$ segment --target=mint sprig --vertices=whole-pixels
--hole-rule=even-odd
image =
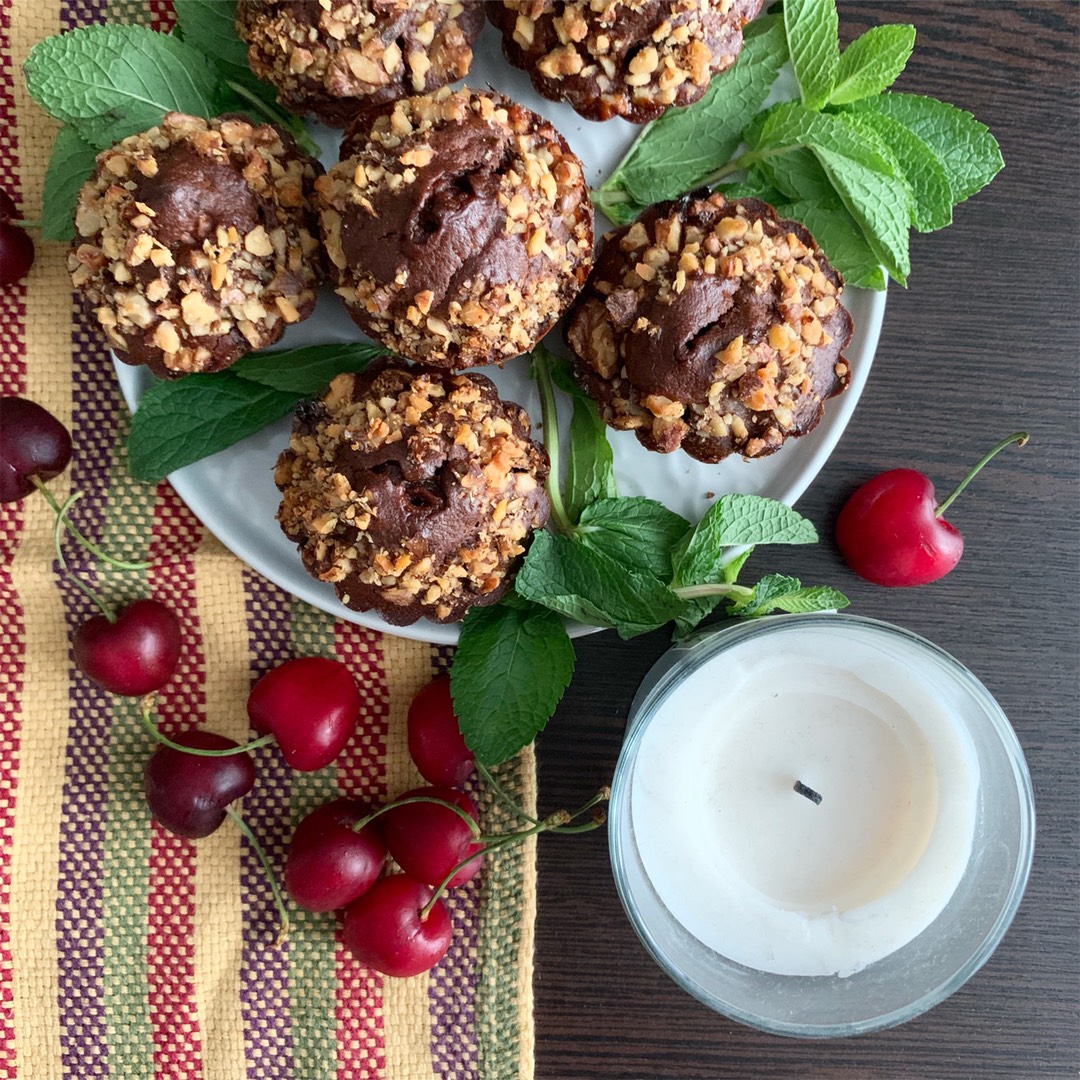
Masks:
[[[873,27],[840,52],[835,0],[785,0],[781,23],[769,17],[751,23],[742,55],[730,71],[716,77],[703,100],[684,110],[671,110],[639,136],[619,167],[593,194],[595,205],[618,224],[627,224],[650,203],[676,197],[702,186],[718,186],[732,197],[756,196],[773,204],[782,217],[804,222],[845,280],[862,288],[885,289],[887,274],[903,285],[910,271],[909,229],[932,232],[951,223],[953,207],[987,185],[1003,166],[999,145],[987,128],[961,109],[925,96],[886,92],[903,70],[915,44],[915,28],[904,24]],[[789,58],[799,87],[799,98],[761,108],[784,58]]]
[[[165,113],[174,110],[207,117],[212,116],[217,78],[206,56],[175,38],[139,25],[99,24],[45,39],[33,47],[24,66],[29,94],[53,117],[71,125],[86,142],[103,150],[127,136],[158,124]]]
[[[761,108],[788,56],[783,24],[777,16],[763,16],[746,27],[744,46],[735,65],[721,78],[714,80],[702,98],[684,109],[670,109],[646,128],[647,135],[637,139],[626,156],[593,196],[596,206],[618,225],[630,223],[648,204],[677,197],[704,182],[721,162],[728,160],[742,142],[744,129]]]
[[[363,343],[312,346],[289,350],[250,354],[219,373],[195,373],[174,381],[159,381],[150,386],[140,400],[127,442],[130,472],[137,480],[154,482],[176,470],[230,446],[289,414],[301,399],[316,394],[338,374],[361,371],[374,359],[387,353],[382,347]]]
[[[48,239],[67,241],[74,235],[73,221],[78,192],[93,171],[96,153],[160,123],[165,114],[175,110],[209,119],[230,111],[250,115],[258,122],[272,122],[290,132],[304,152],[318,155],[318,147],[306,132],[302,120],[275,105],[275,90],[257,79],[246,65],[246,47],[235,30],[235,3],[230,0],[175,0],[179,31],[171,36],[140,25],[95,24],[41,40],[31,51],[23,68],[29,94],[45,112],[63,124],[55,142],[43,192],[43,235]]]
[[[544,403],[544,437],[553,464],[548,484],[556,530],[536,534],[515,580],[514,591],[492,608],[473,608],[465,618],[450,680],[455,708],[466,741],[484,764],[494,764],[524,748],[545,727],[573,673],[573,650],[563,618],[614,629],[625,639],[674,623],[676,638],[685,636],[721,604],[731,616],[754,617],[774,611],[820,611],[847,606],[845,596],[824,586],[803,587],[797,579],[772,574],[753,586],[739,585],[736,578],[757,543],[800,544],[818,539],[813,525],[785,504],[754,495],[727,495],[720,498],[696,526],[656,501],[638,497],[618,497],[611,485],[602,496],[586,497],[581,512],[568,513],[572,502],[560,481],[556,383],[570,387],[567,364],[541,345],[533,352],[531,369]],[[608,458],[610,448],[594,402],[570,388],[576,409],[592,408],[595,415],[572,450],[587,471]]]

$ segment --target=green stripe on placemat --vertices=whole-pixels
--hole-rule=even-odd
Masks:
[[[147,914],[150,883],[151,820],[143,792],[143,770],[151,749],[140,723],[140,706],[136,700],[115,697],[109,738],[108,809],[104,856],[103,907],[105,954],[105,992],[110,1072],[114,1077],[153,1077],[153,1043],[147,977]],[[114,455],[103,533],[109,550],[124,560],[145,559],[151,547],[155,498],[152,490],[132,481],[127,469],[125,444],[131,416],[122,408]],[[114,572],[102,575],[101,592],[111,604],[149,593],[147,572]]]
[[[288,948],[290,964],[290,1011],[298,1073],[306,1080],[335,1080],[337,1075],[336,1006],[336,946],[332,920],[325,915],[308,912],[294,904],[291,908],[292,926]],[[298,599],[292,606],[291,631],[294,656],[334,656],[334,618]],[[291,811],[294,824],[316,807],[337,797],[338,792],[333,771],[325,769],[312,773],[294,772],[291,782]]]
[[[532,1045],[521,1047],[522,1009],[531,1010],[531,987],[522,970],[531,966],[531,939],[536,897],[527,870],[535,860],[535,838],[523,843],[509,845],[487,860],[487,876],[481,905],[478,957],[477,1021],[481,1076],[513,1079],[521,1075],[523,1050],[531,1066]],[[525,782],[525,758],[531,762],[533,751],[529,750],[493,771],[496,779],[523,804],[528,813],[533,813],[531,793]],[[486,787],[482,796],[482,811],[487,832],[502,832],[522,827],[520,822]]]

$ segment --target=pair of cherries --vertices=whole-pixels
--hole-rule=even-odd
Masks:
[[[78,626],[72,639],[76,664],[93,681],[110,692],[125,696],[141,696],[161,688],[175,672],[181,653],[181,630],[173,610],[153,599],[140,599],[115,612],[77,579],[73,579],[102,611]],[[0,502],[16,502],[37,491],[48,501],[57,516],[57,528],[66,528],[81,545],[108,564],[126,569],[145,568],[146,564],[121,562],[105,554],[76,528],[66,516],[78,496],[76,492],[62,507],[44,484],[66,470],[72,454],[72,439],[64,424],[36,402],[17,396],[0,397]]]

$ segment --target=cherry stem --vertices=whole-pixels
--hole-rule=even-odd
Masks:
[[[940,518],[988,462],[1004,449],[1015,442],[1021,448],[1029,441],[1028,432],[1018,431],[1003,439],[999,442],[977,463],[957,486],[935,510],[935,516]]]
[[[263,847],[258,840],[250,826],[242,816],[230,807],[226,807],[226,812],[247,840],[259,859],[266,874],[280,918],[279,930],[273,944],[276,949],[282,947],[290,933],[290,921],[289,910],[280,890],[274,869]]]
[[[421,922],[426,920],[435,903],[447,892],[450,882],[457,873],[479,856],[519,842],[544,832],[573,834],[591,831],[601,826],[606,819],[601,815],[589,822],[574,826],[569,823],[584,813],[607,801],[610,797],[610,788],[605,786],[575,811],[558,810],[542,820],[537,821],[529,828],[504,834],[482,835],[478,838],[486,845],[479,851],[474,851],[456,864],[446,875],[420,913]]]
[[[495,777],[478,759],[476,765],[478,771],[483,780],[492,790],[499,800],[521,820],[534,825],[539,823],[539,819],[527,814],[514,798],[510,795]]]
[[[117,618],[115,612],[100,596],[77,575],[70,572],[63,550],[62,543],[63,524],[67,507],[71,503],[73,496],[69,498],[55,518],[53,533],[54,546],[58,565],[62,574],[90,599],[101,611],[110,623],[116,622]]]
[[[401,806],[417,803],[428,803],[438,805],[451,810],[468,824],[475,840],[482,839],[479,825],[473,817],[463,808],[446,800],[431,796],[418,795],[405,798],[400,798],[377,809],[359,820],[350,827],[355,832],[359,832],[370,823],[388,812]]]
[[[46,500],[57,516],[57,529],[62,526],[88,552],[114,569],[136,571],[147,570],[153,564],[145,561],[129,561],[121,560],[109,555],[82,533],[68,517],[69,509],[85,494],[81,491],[73,492],[62,506],[39,477],[34,476],[30,478],[34,485]]]
[[[216,757],[232,756],[250,751],[273,742],[274,736],[269,733],[245,744],[234,747],[214,750],[202,748],[190,747],[175,741],[163,734],[154,722],[151,714],[152,696],[144,700],[141,716],[141,722],[148,733],[158,742],[174,750],[195,756]]]

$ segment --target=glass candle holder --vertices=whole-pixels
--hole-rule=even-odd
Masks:
[[[620,897],[638,935],[662,968],[688,993],[734,1020],[771,1033],[808,1038],[854,1035],[897,1025],[933,1007],[964,984],[992,954],[1017,910],[1027,881],[1034,847],[1035,814],[1030,777],[1016,734],[991,694],[961,663],[920,636],[885,623],[846,614],[781,615],[727,626],[668,651],[647,676],[634,701],[612,788],[609,829],[613,870]]]

